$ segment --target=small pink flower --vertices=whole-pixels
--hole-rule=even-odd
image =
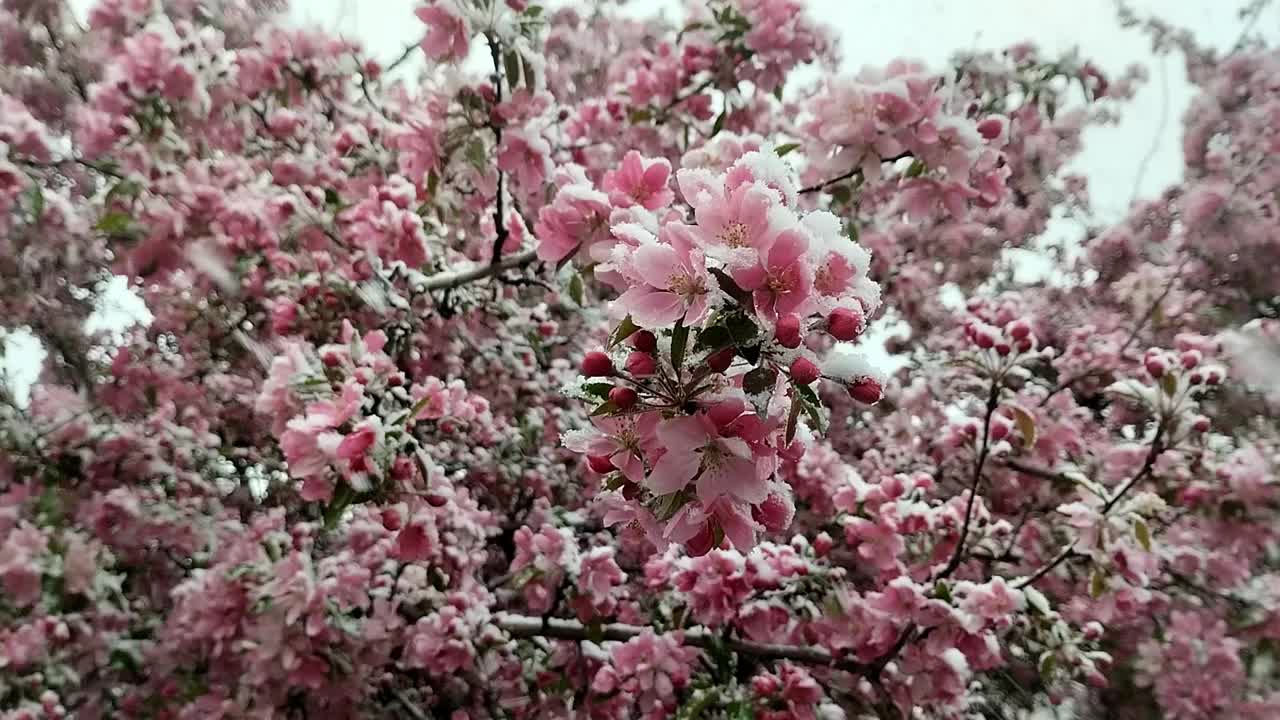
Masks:
[[[790,229],[779,233],[767,249],[763,249],[756,264],[733,271],[733,278],[743,289],[752,291],[756,312],[768,319],[776,319],[779,315],[800,314],[810,297],[813,285],[813,274],[805,254],[809,245],[808,239],[799,229]]]
[[[604,190],[609,193],[610,200],[616,207],[624,207],[637,204],[651,211],[671,205],[675,193],[668,187],[671,169],[670,163],[665,159],[644,159],[638,151],[632,150],[625,155],[619,168],[605,173],[602,185]]]
[[[721,437],[709,415],[671,418],[658,425],[657,434],[666,451],[654,466],[645,483],[654,492],[661,495],[680,491],[697,475],[697,493],[703,503],[708,504],[722,495],[731,495],[747,503],[759,503],[768,496],[767,478],[758,473],[751,447],[738,437]]]
[[[692,227],[680,223],[669,223],[661,229],[659,237],[662,242],[642,245],[632,254],[631,263],[635,272],[643,282],[626,291],[616,302],[618,307],[630,314],[637,325],[650,328],[669,327],[683,316],[686,324],[693,326],[700,324],[709,309],[709,294],[715,286],[714,281],[707,269],[703,253],[696,247]]]
[[[521,189],[528,193],[537,192],[553,169],[550,156],[551,150],[549,143],[537,134],[522,129],[510,128],[503,133],[502,145],[498,148],[497,165],[500,170],[513,174]]]
[[[416,16],[427,25],[427,33],[421,42],[421,46],[426,55],[436,61],[451,61],[463,59],[469,51],[471,29],[460,11],[452,0],[439,0],[414,11]]]

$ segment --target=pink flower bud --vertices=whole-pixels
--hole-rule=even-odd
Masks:
[[[990,429],[989,431],[991,440],[998,442],[1008,436],[1011,429],[1011,423],[1004,417],[997,416],[992,418]]]
[[[1015,348],[1022,353],[1030,352],[1033,348],[1035,343],[1033,337],[1028,337],[1016,341]]]
[[[638,396],[635,390],[625,387],[620,386],[612,388],[608,394],[609,401],[620,410],[627,410],[635,406],[638,400]]]
[[[992,116],[984,119],[977,124],[976,129],[979,134],[986,140],[993,140],[1000,137],[1004,131],[1005,124],[1004,118],[997,116]]]
[[[803,385],[809,385],[820,377],[821,374],[819,368],[811,361],[807,358],[803,357],[799,357],[794,360],[790,367],[790,375],[793,382]]]
[[[606,474],[611,472],[615,469],[611,459],[607,456],[588,456],[588,466],[595,472],[601,474]]]
[[[827,332],[837,339],[843,341],[851,341],[857,338],[865,328],[865,317],[860,309],[840,307],[832,311],[827,317]]]
[[[1217,385],[1221,383],[1224,378],[1225,374],[1222,368],[1217,366],[1212,366],[1204,368],[1206,385]]]
[[[642,352],[651,353],[657,348],[657,341],[655,335],[651,332],[647,330],[642,330],[637,332],[630,337],[630,344],[634,349]]]
[[[1148,355],[1144,361],[1145,369],[1152,378],[1159,378],[1163,376],[1167,369],[1163,358],[1156,355]]]
[[[1196,415],[1191,422],[1191,427],[1194,432],[1199,433],[1207,432],[1211,428],[1211,423],[1209,418],[1202,415]]]
[[[657,368],[657,363],[653,355],[645,352],[635,351],[629,354],[625,364],[626,370],[633,375],[639,377],[646,377],[654,374]]]
[[[1199,365],[1203,358],[1201,353],[1196,350],[1187,350],[1182,353],[1180,357],[1181,366],[1187,369],[1191,369]]]
[[[723,373],[732,365],[736,352],[736,348],[732,347],[728,347],[709,356],[706,361],[709,367],[715,372]]]
[[[1009,343],[1004,341],[999,341],[994,347],[998,354],[1002,356],[1007,356],[1012,350],[1012,349]]]
[[[1196,369],[1191,372],[1188,377],[1190,384],[1195,385],[1203,384],[1205,380],[1205,375],[1200,370]]]
[[[983,329],[975,329],[973,339],[974,343],[981,349],[989,349],[995,346],[996,341],[995,336]]]
[[[760,674],[752,678],[752,689],[755,695],[759,697],[766,697],[777,693],[781,686],[777,677],[771,674]]]
[[[1011,337],[1015,340],[1021,340],[1028,337],[1031,332],[1031,326],[1029,322],[1024,319],[1018,319],[1008,324],[1006,330]]]
[[[448,501],[446,497],[438,493],[430,493],[425,498],[427,502],[431,507],[440,508],[447,504]]]
[[[614,366],[610,357],[605,353],[601,351],[593,351],[586,354],[582,362],[581,369],[583,374],[588,377],[605,377],[614,374]]]
[[[879,402],[883,396],[883,388],[877,380],[869,376],[862,376],[854,380],[848,387],[849,394],[857,402],[869,405],[873,405]]]
[[[824,557],[830,553],[834,545],[834,541],[830,534],[824,531],[819,534],[813,541],[813,547],[818,557]]]
[[[383,509],[380,514],[380,518],[383,526],[386,530],[391,531],[399,530],[402,524],[401,515],[397,509],[388,507]]]
[[[778,341],[783,347],[793,349],[799,347],[802,341],[801,332],[801,323],[799,317],[793,314],[788,314],[780,317],[777,322],[775,329],[775,334]]]

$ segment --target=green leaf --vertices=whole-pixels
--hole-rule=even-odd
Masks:
[[[634,323],[630,315],[628,315],[620,323],[613,333],[608,346],[611,348],[622,342],[641,329],[639,326]]]
[[[951,602],[952,596],[949,585],[944,581],[940,580],[935,584],[934,593],[935,597],[945,602]]]
[[[486,161],[485,147],[482,141],[477,138],[468,142],[464,151],[465,157],[468,162],[478,170],[483,171]]]
[[[26,192],[27,200],[27,204],[31,217],[31,222],[37,226],[43,217],[45,206],[45,200],[42,189],[39,184],[34,182]]]
[[[574,273],[570,281],[568,290],[571,299],[580,307],[584,306],[584,286],[582,276],[578,273]]]
[[[1041,658],[1038,668],[1042,679],[1046,682],[1050,682],[1057,663],[1056,656],[1050,653],[1045,653]]]
[[[717,324],[706,328],[698,333],[695,350],[713,352],[729,346],[733,344],[733,338],[726,326]]]
[[[605,400],[614,386],[608,383],[590,383],[583,386],[583,390],[587,393],[591,395]]]
[[[1015,420],[1020,432],[1024,439],[1025,447],[1029,448],[1035,445],[1037,437],[1037,426],[1034,417],[1024,409],[1015,405],[1013,408],[1015,415]]]
[[[1107,590],[1107,581],[1105,576],[1101,570],[1095,569],[1092,575],[1090,585],[1090,596],[1096,599],[1100,597]]]
[[[742,313],[733,313],[726,317],[725,326],[735,345],[745,346],[756,338],[759,334],[759,328],[748,316]]]
[[[505,54],[503,64],[509,86],[514,87],[521,76],[521,59],[518,53],[514,51],[509,51]]]
[[[355,500],[357,496],[355,489],[350,485],[344,482],[340,482],[334,492],[333,496],[323,512],[323,522],[325,530],[331,530],[335,527],[345,511]]]
[[[1171,374],[1167,373],[1161,377],[1160,384],[1163,391],[1167,396],[1172,397],[1177,393],[1177,378]]]
[[[683,324],[683,317],[676,325],[672,333],[671,356],[673,368],[678,372],[681,368],[684,360],[688,339],[688,327]]]
[[[743,390],[750,395],[754,395],[772,390],[775,384],[778,373],[775,369],[769,366],[754,368],[743,376]]]
[[[532,18],[536,18],[541,15],[544,9],[542,6],[536,5],[529,5],[526,9],[524,14]]]
[[[1148,526],[1144,520],[1140,518],[1134,523],[1134,533],[1137,540],[1144,550],[1150,552],[1152,544],[1150,530]]]
[[[591,412],[591,416],[593,417],[611,414],[619,410],[616,404],[611,401],[606,401]]]
[[[632,124],[639,124],[647,122],[652,119],[652,112],[650,108],[646,107],[632,109],[628,115],[629,122]]]
[[[726,273],[722,270],[717,268],[710,268],[710,271],[716,279],[718,284],[723,291],[737,302],[745,307],[751,307],[752,299],[752,294],[738,286],[736,282]]]
[[[800,143],[788,143],[776,147],[775,152],[778,157],[783,157],[800,147]]]
[[[789,446],[794,438],[797,427],[799,414],[803,407],[805,401],[797,395],[793,395],[791,405],[789,410],[785,434],[785,443]]]
[[[604,641],[604,636],[603,625],[599,618],[595,618],[587,628],[587,635],[589,640],[598,644]]]
[[[128,214],[123,212],[113,211],[107,213],[101,217],[94,227],[98,230],[110,236],[119,236],[127,234],[132,222],[132,217]]]
[[[926,168],[925,164],[917,158],[912,163],[905,173],[905,177],[910,178],[914,178],[920,176],[925,172]]]
[[[525,87],[532,91],[535,85],[535,72],[532,65],[528,60],[521,56],[521,60],[523,77]]]
[[[852,197],[852,192],[849,186],[844,184],[838,184],[829,191],[833,199],[833,200],[839,203],[848,203]]]
[[[727,108],[718,115],[713,125],[710,136],[713,137],[719,133],[723,128],[730,110]]]
[[[783,100],[783,86],[780,82],[774,89],[772,95],[773,93],[774,98],[780,102]]]

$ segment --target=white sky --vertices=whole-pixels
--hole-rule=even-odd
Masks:
[[[1047,57],[1078,47],[1083,55],[1114,75],[1135,61],[1148,65],[1150,80],[1127,106],[1119,126],[1089,129],[1084,151],[1072,167],[1089,178],[1096,217],[1100,220],[1119,219],[1131,201],[1139,175],[1138,195],[1152,196],[1179,179],[1181,115],[1192,95],[1180,58],[1156,59],[1144,34],[1119,28],[1113,0],[807,0],[812,15],[831,24],[840,36],[845,70],[854,71],[865,65],[881,65],[896,57],[917,58],[939,67],[957,50],[998,49],[1026,40],[1034,41]],[[411,13],[418,0],[294,0],[291,15],[300,23],[314,23],[362,42],[378,58],[389,61],[422,35],[423,27]],[[1200,40],[1220,49],[1234,45],[1243,26],[1236,12],[1245,0],[1131,0],[1141,17],[1155,12],[1176,26],[1192,28]],[[38,367],[40,349],[29,336],[0,333],[5,345],[10,380],[24,392]],[[628,11],[637,15],[679,11],[677,0],[631,0]],[[1274,41],[1280,37],[1280,2],[1262,14],[1254,30]],[[1018,277],[1028,280],[1043,275],[1049,265],[1026,252],[1018,260]],[[112,292],[113,316],[121,319],[138,313],[127,295]],[[1079,235],[1078,224],[1052,224],[1048,236]],[[71,0],[82,16],[92,0]],[[1150,154],[1145,173],[1140,172],[1144,157]]]

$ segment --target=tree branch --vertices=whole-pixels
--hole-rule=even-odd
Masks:
[[[979,452],[969,490],[964,519],[956,548],[948,563],[939,575],[933,579],[937,580],[944,579],[956,570],[962,561],[968,532],[971,523],[974,505],[981,481],[983,469],[990,450],[990,429],[991,421],[998,404],[1001,381],[997,378],[993,378],[986,406],[981,447]]]
[[[537,260],[536,251],[529,250],[524,252],[501,259],[497,262],[479,266],[466,271],[445,272],[430,276],[422,286],[423,291],[429,291],[445,289],[453,289],[487,277],[499,274],[508,270],[523,267]]]
[[[766,660],[788,660],[805,664],[825,666],[856,674],[867,674],[871,668],[855,661],[835,657],[825,650],[812,646],[784,645],[761,643],[737,639],[723,639],[720,635],[705,628],[696,627],[683,630],[684,645],[706,649],[722,641],[725,647],[739,654]],[[501,612],[495,616],[495,624],[515,638],[545,637],[555,639],[577,641],[594,640],[625,641],[637,636],[651,627],[617,623],[602,625],[597,632],[574,620],[525,616]]]

